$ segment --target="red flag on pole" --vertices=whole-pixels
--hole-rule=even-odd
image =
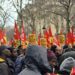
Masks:
[[[53,45],[54,40],[51,28],[50,26],[48,30],[49,34],[49,39],[48,40],[50,45]]]
[[[26,40],[26,35],[24,29],[24,23],[22,21],[22,25],[21,34],[21,41],[25,42]]]
[[[15,21],[14,33],[14,40],[20,40],[20,35],[17,24],[16,23]]]
[[[71,29],[72,35],[72,44],[74,44],[75,46],[75,29],[72,25]]]
[[[14,40],[12,39],[8,42],[8,46],[13,46],[13,44]]]
[[[0,36],[1,44],[2,44],[6,45],[7,43],[6,32],[4,30],[0,29]]]
[[[7,40],[6,33],[7,32],[3,31],[3,38],[1,40],[2,44],[6,45],[7,44]]]
[[[59,47],[60,47],[60,43],[58,37],[54,36],[54,44],[58,46]]]
[[[40,45],[41,39],[41,32],[38,36],[38,45]]]
[[[44,32],[44,37],[46,38],[47,42],[47,43],[48,48],[50,44],[49,37],[49,33],[46,29]]]
[[[72,44],[72,37],[73,39],[72,34],[71,32],[68,32],[66,36],[66,41],[65,42],[67,45]]]
[[[53,35],[52,34],[51,27],[49,27],[49,36],[52,37]]]
[[[44,37],[48,39],[49,38],[49,34],[47,30],[45,30],[44,33]]]
[[[0,29],[0,41],[2,39],[4,35],[2,29]]]

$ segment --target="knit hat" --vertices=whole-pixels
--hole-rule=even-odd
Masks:
[[[70,73],[70,72],[73,66],[74,68],[75,66],[75,59],[71,57],[69,57],[65,59],[60,66],[60,71],[65,71]]]
[[[51,61],[53,59],[57,60],[57,58],[55,54],[51,51],[48,50],[47,53],[48,60]]]

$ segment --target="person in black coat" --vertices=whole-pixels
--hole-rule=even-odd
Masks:
[[[0,75],[11,75],[10,70],[8,66],[5,54],[7,51],[5,46],[0,46]]]

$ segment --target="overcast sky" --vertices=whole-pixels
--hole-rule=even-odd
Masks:
[[[1,6],[5,9],[3,10],[8,12],[10,16],[8,20],[7,18],[7,21],[6,26],[12,26],[10,25],[14,26],[14,22],[17,18],[17,14],[15,9],[12,3],[11,3],[7,0],[5,0],[4,4]],[[23,7],[26,7],[24,5],[28,3],[28,0],[23,0],[23,5],[24,3]]]

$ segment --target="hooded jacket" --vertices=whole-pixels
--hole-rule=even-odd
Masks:
[[[18,75],[42,75],[46,73],[47,72],[51,72],[51,67],[50,69],[49,64],[47,58],[47,50],[44,48],[40,46],[32,45],[30,46],[28,46],[27,51],[25,58],[25,60],[26,68]]]
[[[10,75],[9,69],[8,66],[3,58],[0,58],[0,75]]]
[[[75,59],[71,57],[69,57],[65,59],[60,66],[60,71],[66,73],[68,74],[66,75],[69,75],[72,68],[75,67]]]

